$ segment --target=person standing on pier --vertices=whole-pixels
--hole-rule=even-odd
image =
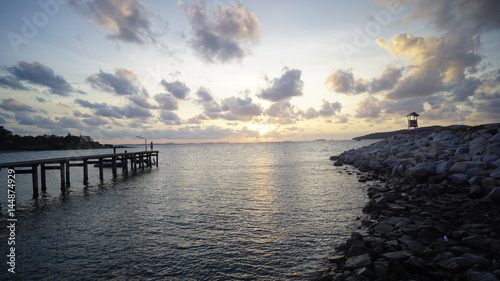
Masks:
[[[151,141],[150,148],[151,146],[151,152],[153,149],[153,141]]]

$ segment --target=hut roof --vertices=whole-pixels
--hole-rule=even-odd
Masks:
[[[415,112],[413,112],[408,114],[404,117],[415,116],[416,117],[421,116]]]

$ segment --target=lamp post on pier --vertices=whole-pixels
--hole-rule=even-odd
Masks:
[[[140,136],[136,136],[137,138],[144,139],[145,143],[145,151],[147,151],[147,142],[146,138]]]

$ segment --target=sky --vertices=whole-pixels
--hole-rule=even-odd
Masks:
[[[500,122],[500,1],[432,0],[277,1],[185,0],[180,1],[132,0],[40,0],[36,1],[0,1],[0,125],[16,134],[25,135],[57,134],[87,135],[102,143],[142,143],[138,136],[160,143],[303,141],[319,139],[348,139],[369,133],[407,129],[406,114],[413,112],[419,113],[419,126],[466,124],[475,125]]]

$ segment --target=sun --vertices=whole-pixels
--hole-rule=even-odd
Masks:
[[[261,136],[263,136],[268,132],[273,129],[274,126],[273,125],[261,124],[248,124],[248,128],[252,130],[257,131],[259,132]]]

